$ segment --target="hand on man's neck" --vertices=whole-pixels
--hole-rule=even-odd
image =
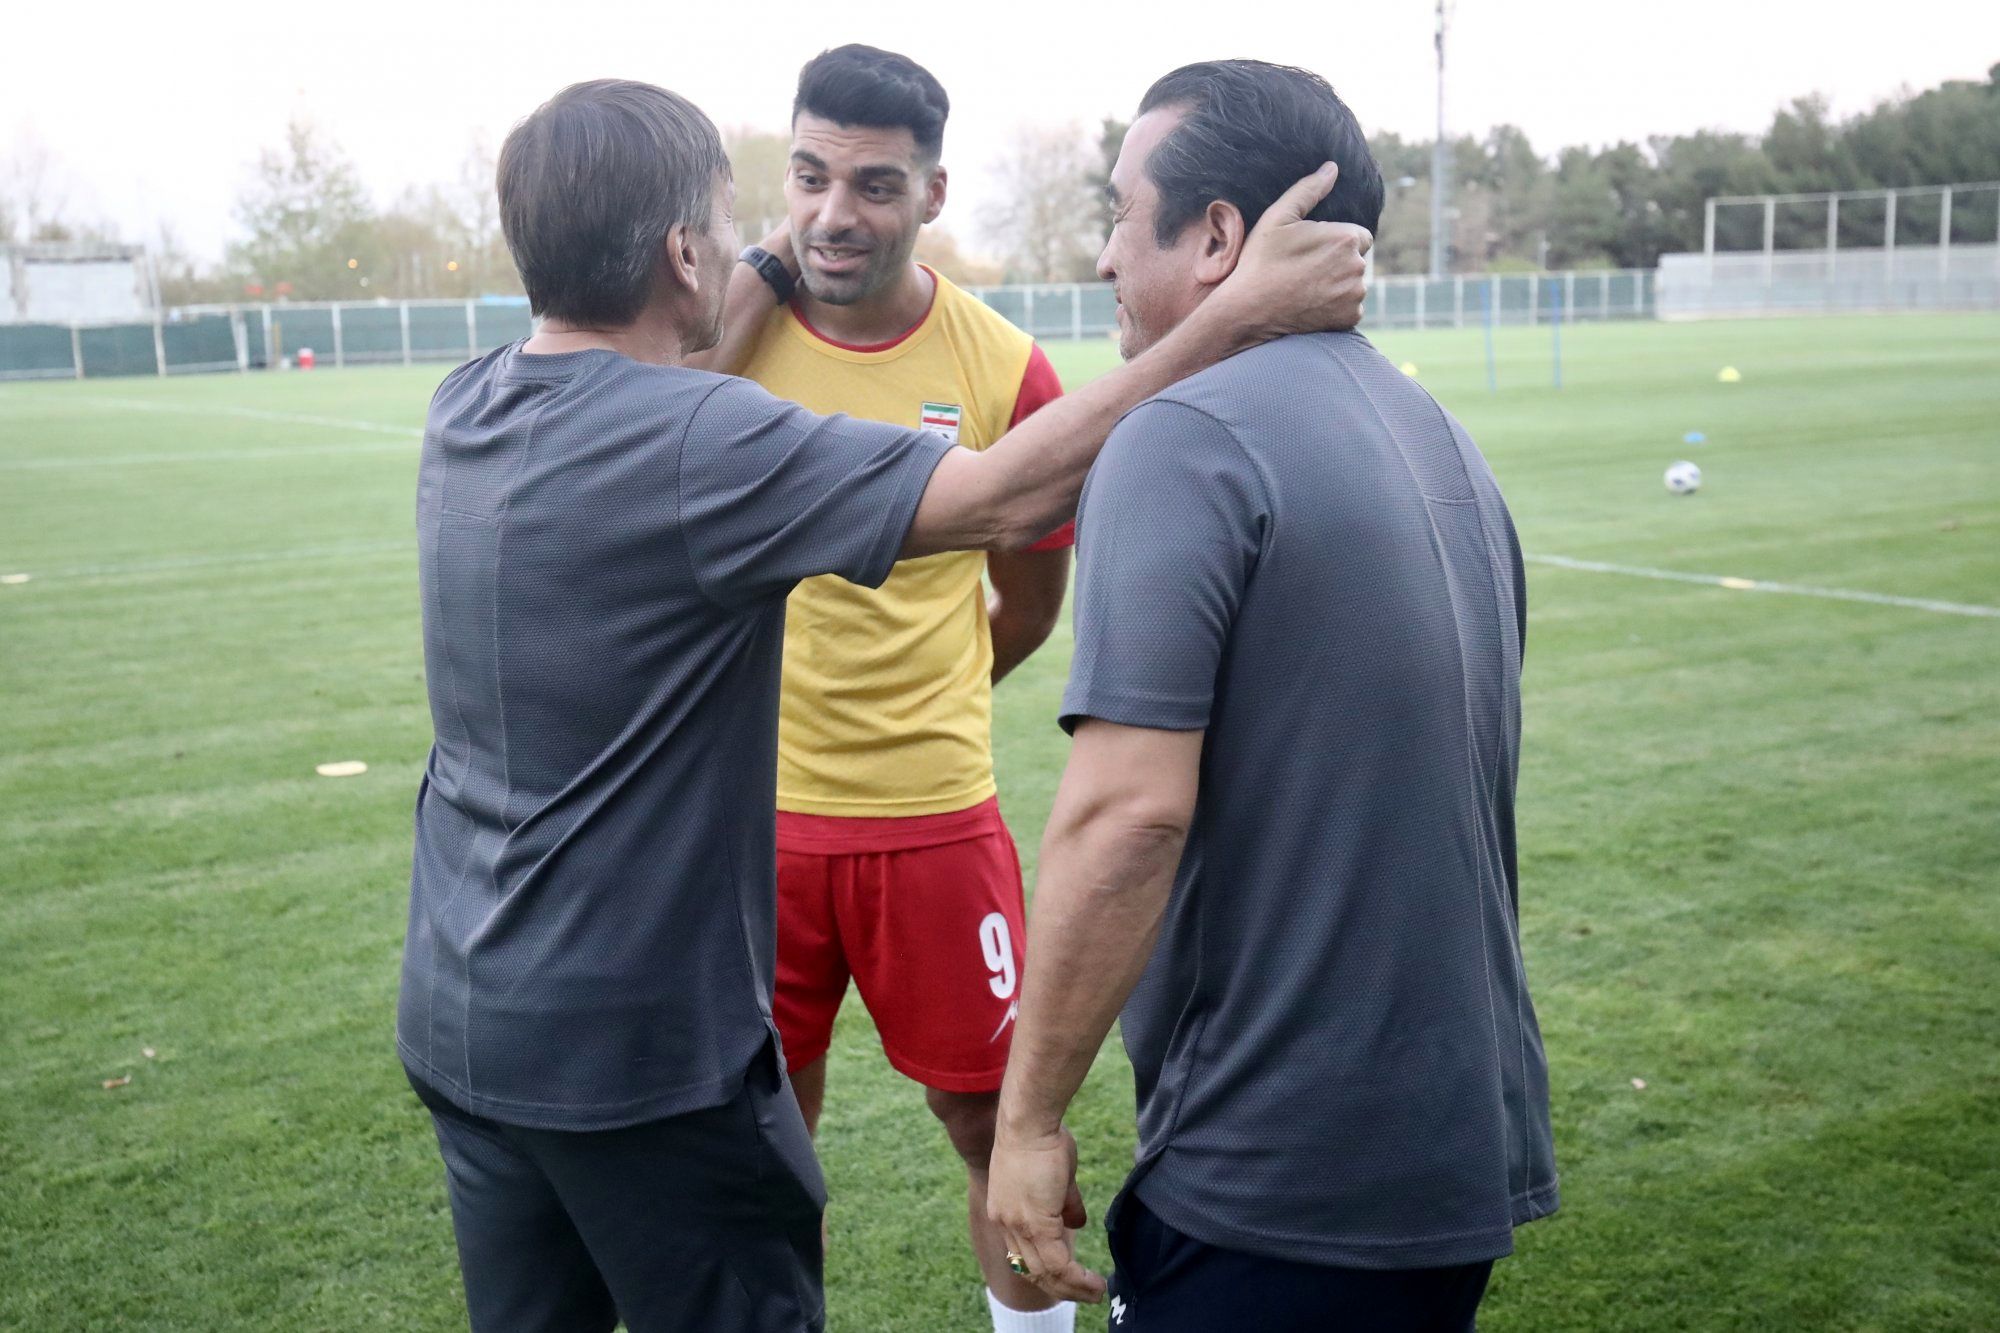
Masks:
[[[795,298],[799,309],[812,328],[826,337],[845,344],[867,347],[896,341],[918,326],[930,310],[937,282],[932,274],[914,261],[906,265],[900,279],[883,292],[849,305],[834,305],[816,300],[802,282]]]

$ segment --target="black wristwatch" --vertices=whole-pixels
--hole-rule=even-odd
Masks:
[[[772,289],[780,305],[790,302],[796,286],[796,280],[781,260],[775,255],[761,247],[753,244],[742,251],[739,257],[740,262],[749,264]]]

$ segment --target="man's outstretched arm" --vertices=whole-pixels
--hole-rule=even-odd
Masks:
[[[1331,163],[1297,183],[1269,209],[1250,234],[1236,270],[1179,326],[1136,359],[1044,407],[981,453],[955,448],[938,463],[901,548],[902,559],[958,549],[1021,550],[1058,527],[1073,514],[1082,482],[1110,430],[1127,411],[1158,392],[1247,348],[1292,333],[1354,327],[1365,296],[1364,257],[1373,240],[1366,230],[1349,224],[1306,221],[1306,215],[1333,187],[1338,167]]]
[[[1075,1145],[1061,1121],[1121,1007],[1139,980],[1156,941],[1194,807],[1204,732],[1158,730],[1081,720],[1044,837],[1027,945],[1021,1007],[1001,1095],[988,1190],[988,1212],[1005,1232],[1009,1248],[1025,1257],[1031,1279],[1057,1297],[1095,1302],[1103,1295],[1105,1281],[1076,1262],[1068,1232],[1086,1221],[1075,1179]]]

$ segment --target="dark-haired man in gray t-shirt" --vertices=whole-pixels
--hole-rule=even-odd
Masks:
[[[1092,1300],[1105,1284],[1076,1264],[1066,1232],[1082,1222],[1073,1144],[1060,1120],[1120,1005],[1139,1101],[1139,1158],[1111,1216],[1113,1333],[1171,1330],[1465,1330],[1514,1227],[1556,1208],[1544,1057],[1518,948],[1513,814],[1525,597],[1516,534],[1490,470],[1460,425],[1354,332],[1292,336],[1243,353],[1148,400],[1118,424],[1088,480],[1079,514],[1076,650],[1061,720],[1076,738],[1043,844],[1021,1012],[1002,1099],[989,1200],[1022,1265],[1054,1294]],[[1117,222],[1100,268],[1118,283],[1126,354],[1137,355],[1205,303],[1293,158],[1336,158],[1335,216],[1373,226],[1382,188],[1353,118],[1324,83],[1301,71],[1236,61],[1177,70],[1150,92],[1113,172]]]
[[[781,1061],[772,1016],[776,730],[786,593],[822,572],[879,584],[897,559],[945,550],[1026,546],[1065,520],[1098,444],[1123,409],[1240,348],[1294,329],[1351,323],[1360,300],[1361,231],[1300,223],[1333,175],[1301,182],[1214,316],[975,455],[931,434],[810,412],[693,365],[721,336],[724,295],[770,303],[773,275],[735,267],[728,163],[713,125],[686,100],[646,84],[606,81],[570,87],[515,128],[500,155],[499,200],[506,237],[542,325],[533,337],[453,371],[430,406],[419,476],[417,519],[426,675],[436,739],[417,798],[410,911],[397,1026],[398,1052],[437,1129],[474,1329],[796,1333],[820,1327],[820,1175]]]

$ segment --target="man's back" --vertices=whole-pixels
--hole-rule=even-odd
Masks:
[[[436,740],[417,801],[411,913],[398,1022],[398,1046],[411,1071],[461,1108],[511,1124],[570,1130],[613,1128],[719,1103],[771,1036],[774,737],[785,595],[799,579],[831,570],[871,584],[886,577],[944,441],[872,423],[817,418],[738,379],[640,363],[606,350],[527,356],[516,345],[460,368],[439,388],[427,425],[417,510],[427,678]]]
[[[1513,816],[1525,602],[1517,542],[1492,474],[1463,430],[1357,333],[1288,338],[1234,358],[1137,408],[1112,436],[1086,490],[1079,526],[1078,645],[1064,717],[1206,732],[1197,807],[1158,948],[1123,1017],[1141,1103],[1140,1197],[1169,1224],[1208,1243],[1312,1263],[1398,1268],[1462,1263],[1507,1253],[1512,1227],[1555,1207],[1545,1068],[1518,950]]]

